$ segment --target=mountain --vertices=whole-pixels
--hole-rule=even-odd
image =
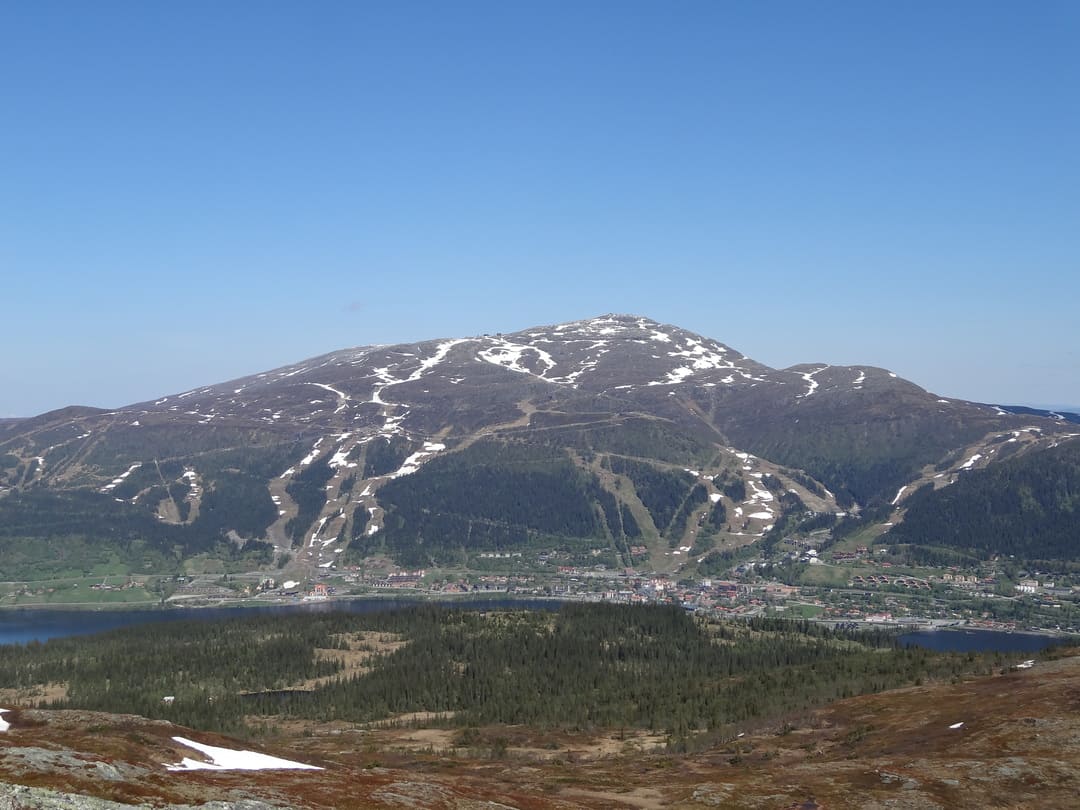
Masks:
[[[266,372],[109,411],[75,407],[0,424],[0,552],[21,570],[56,570],[66,558],[85,569],[113,560],[136,570],[160,570],[199,554],[281,564],[286,554],[307,565],[328,568],[386,553],[402,564],[477,563],[481,555],[525,550],[614,565],[640,563],[675,570],[714,548],[737,547],[817,515],[897,508],[918,482],[946,483],[1005,452],[1037,452],[1076,428],[1063,419],[940,397],[881,368],[807,364],[779,370],[768,367],[715,340],[638,316],[606,316],[518,332],[342,350]]]

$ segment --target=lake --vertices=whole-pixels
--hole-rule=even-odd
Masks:
[[[1038,652],[1056,643],[1061,643],[1064,639],[1044,635],[986,630],[938,630],[910,632],[899,636],[900,643],[909,646],[916,646],[936,651],[950,652]]]
[[[0,644],[22,644],[54,638],[91,634],[139,624],[185,620],[215,620],[265,614],[334,612],[366,613],[388,611],[424,604],[439,604],[451,607],[480,610],[516,607],[527,609],[554,610],[562,603],[556,600],[516,599],[504,597],[492,597],[434,601],[418,599],[369,598],[317,601],[297,603],[253,606],[153,609],[122,609],[95,611],[40,609],[16,609],[0,611]]]
[[[509,608],[555,610],[563,603],[557,600],[521,599],[494,596],[437,601],[405,598],[362,598],[250,606],[154,609],[117,609],[96,611],[40,609],[13,609],[0,611],[0,644],[43,642],[51,638],[91,634],[133,625],[157,622],[188,620],[210,621],[259,614],[338,611],[364,613],[395,610],[422,604],[436,604],[475,610]],[[970,651],[1037,652],[1061,640],[1050,636],[983,630],[940,630],[910,632],[899,636],[900,643],[940,651],[966,652]]]

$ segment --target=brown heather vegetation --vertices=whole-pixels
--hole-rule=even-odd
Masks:
[[[579,734],[514,726],[493,726],[470,729],[424,728],[423,716],[397,717],[402,725],[294,722],[273,725],[259,743],[241,742],[138,717],[79,711],[12,710],[4,715],[12,728],[0,734],[0,781],[153,806],[256,800],[267,806],[305,808],[558,808],[777,808],[1074,808],[1080,776],[1080,650],[1073,649],[1055,660],[1040,660],[1034,668],[896,690],[838,701],[821,709],[763,723],[745,734],[693,754],[673,754],[662,748],[661,736],[615,730]],[[227,747],[254,749],[325,767],[325,771],[167,772],[163,765],[197,754],[170,739],[176,734]]]

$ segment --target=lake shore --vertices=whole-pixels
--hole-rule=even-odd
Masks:
[[[380,601],[445,602],[488,599],[495,600],[546,601],[587,601],[574,599],[574,595],[553,596],[530,594],[519,594],[496,591],[482,591],[466,593],[436,593],[406,589],[392,591],[381,590],[365,593],[336,594],[316,599],[282,596],[265,597],[261,596],[232,598],[195,596],[169,599],[165,601],[113,602],[65,602],[14,604],[0,604],[0,617],[9,612],[28,611],[73,611],[98,612],[146,610],[153,611],[217,609],[235,608],[315,605],[362,600]]]

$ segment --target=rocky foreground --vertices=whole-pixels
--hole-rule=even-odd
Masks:
[[[463,742],[461,730],[425,728],[423,716],[395,728],[274,723],[274,733],[253,744],[133,716],[10,707],[0,715],[7,727],[0,734],[0,810],[31,808],[111,810],[154,807],[259,810],[263,808],[645,808],[940,808],[1005,807],[1074,808],[1080,776],[1080,649],[1071,657],[1037,662],[1035,666],[949,684],[933,684],[840,701],[824,709],[777,721],[696,753],[678,754],[665,751],[662,738],[625,732],[575,735],[514,727],[479,729]],[[323,770],[253,769],[269,761],[262,754]]]

